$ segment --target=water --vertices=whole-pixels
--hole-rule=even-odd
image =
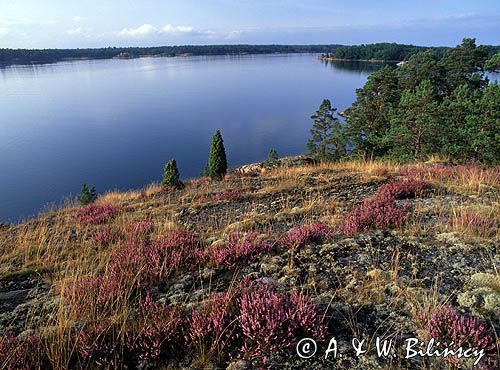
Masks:
[[[218,127],[222,131],[230,166],[264,160],[272,147],[281,155],[303,154],[311,125],[310,117],[325,97],[341,111],[350,106],[355,97],[355,89],[362,86],[370,72],[380,66],[359,62],[328,64],[319,61],[315,55],[249,55],[242,56],[151,58],[124,60],[79,61],[37,66],[21,66],[0,68],[0,220],[14,222],[36,215],[47,204],[60,203],[64,197],[78,194],[83,181],[95,185],[99,193],[112,189],[140,188],[154,181],[161,181],[164,162],[176,158],[183,178],[197,177],[206,163],[212,134]]]

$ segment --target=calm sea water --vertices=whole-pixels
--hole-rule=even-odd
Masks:
[[[350,106],[355,96],[355,89],[363,85],[371,71],[381,66],[357,62],[325,64],[314,55],[251,55],[243,56],[152,58],[125,60],[80,61],[37,66],[21,66],[0,68],[0,221],[16,222],[35,215],[48,204],[58,204],[66,197],[78,194],[83,181],[96,186],[99,193],[114,189],[138,188],[161,179],[164,162],[176,158],[183,178],[196,177],[206,163],[212,134],[218,127],[222,131],[230,166],[264,160],[270,148],[276,149],[280,155],[294,155],[304,152],[311,125],[310,117],[324,98],[329,98],[340,111]]]

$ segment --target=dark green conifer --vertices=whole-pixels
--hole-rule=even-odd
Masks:
[[[209,167],[210,177],[214,180],[222,180],[227,172],[227,159],[222,136],[221,135],[220,130],[217,130],[213,136],[211,145],[209,161]]]

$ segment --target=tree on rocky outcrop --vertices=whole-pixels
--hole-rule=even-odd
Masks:
[[[211,179],[216,180],[222,180],[227,172],[227,159],[222,136],[219,129],[217,130],[214,135],[212,139],[210,151],[209,164],[209,172]]]

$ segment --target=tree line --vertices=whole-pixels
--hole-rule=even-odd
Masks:
[[[386,157],[401,161],[422,160],[431,155],[439,155],[463,162],[478,161],[490,164],[498,164],[500,159],[500,86],[497,81],[491,82],[488,77],[488,72],[500,72],[500,53],[492,55],[489,47],[477,46],[474,39],[466,38],[459,46],[447,50],[442,57],[432,49],[421,51],[409,57],[406,62],[398,67],[385,66],[371,75],[364,86],[356,91],[356,101],[344,112],[345,122],[340,118],[329,100],[324,100],[317,112],[311,117],[314,121],[308,146],[310,152],[320,160],[337,160],[349,155],[368,157]]]
[[[77,59],[100,59],[123,58],[134,58],[144,56],[159,56],[172,57],[182,55],[216,55],[249,54],[292,53],[323,53],[339,47],[341,45],[202,45],[198,46],[192,45],[184,46],[139,47],[128,47],[124,48],[114,47],[90,49],[0,49],[0,64],[6,65],[13,64],[50,63],[66,60]]]
[[[323,54],[322,59],[369,60],[396,61],[402,61],[407,60],[412,55],[429,50],[433,51],[437,58],[441,58],[444,57],[450,48],[446,47],[427,47],[393,43],[377,43],[373,44],[366,44],[350,46],[344,46],[338,47],[328,53]],[[500,52],[500,46],[480,46],[486,50],[490,56]]]

